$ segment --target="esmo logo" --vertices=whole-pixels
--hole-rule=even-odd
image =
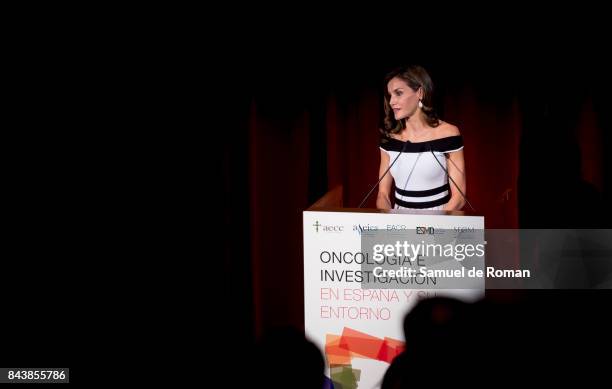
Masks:
[[[435,234],[435,232],[434,227],[417,226],[416,229],[416,234]]]

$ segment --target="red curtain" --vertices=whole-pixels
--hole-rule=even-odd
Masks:
[[[323,189],[343,184],[345,207],[356,207],[368,190],[377,180],[380,153],[378,146],[382,107],[380,91],[373,87],[365,87],[353,93],[319,95],[317,104],[303,103],[280,113],[276,104],[255,99],[251,103],[249,133],[249,178],[251,251],[256,334],[265,329],[282,325],[303,326],[303,282],[302,211],[310,205],[313,179],[324,178]],[[521,109],[518,98],[494,99],[479,92],[467,84],[446,92],[441,101],[444,120],[458,126],[464,137],[468,197],[478,213],[484,215],[486,228],[518,228],[517,189],[522,121]],[[586,102],[576,135],[580,142],[583,178],[601,189],[603,180],[600,132],[591,104]],[[365,207],[375,207],[375,190]],[[315,197],[322,196],[326,190],[321,190]],[[312,118],[323,117],[323,121]]]

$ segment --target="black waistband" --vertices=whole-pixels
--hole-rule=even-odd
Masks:
[[[417,197],[423,197],[430,196],[441,193],[447,190],[450,190],[450,187],[447,181],[447,183],[439,187],[427,190],[419,191],[409,191],[396,188],[396,193],[402,196]]]
[[[439,199],[431,201],[423,202],[408,202],[400,200],[396,196],[395,203],[400,206],[406,208],[422,209],[426,208],[430,208],[445,204],[450,200],[451,196],[450,191],[447,195]]]

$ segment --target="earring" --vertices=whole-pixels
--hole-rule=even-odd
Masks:
[[[419,108],[423,108],[423,105],[421,100],[420,99],[418,104]]]

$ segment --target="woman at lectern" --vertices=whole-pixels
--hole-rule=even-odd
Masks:
[[[463,140],[457,127],[438,118],[432,107],[433,95],[433,83],[427,71],[419,66],[410,66],[394,70],[385,77],[386,88],[384,103],[384,126],[380,147],[381,159],[379,177],[383,177],[380,182],[376,204],[377,208],[448,210],[460,210],[465,204],[466,183],[463,150]],[[391,195],[396,205],[392,206]],[[396,189],[391,191],[394,183]]]

